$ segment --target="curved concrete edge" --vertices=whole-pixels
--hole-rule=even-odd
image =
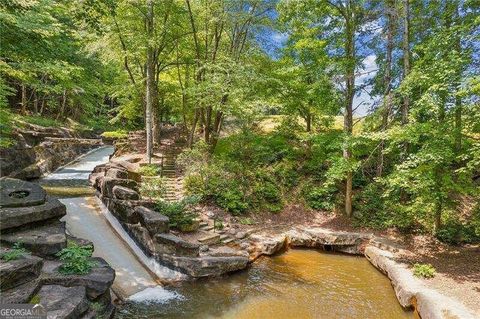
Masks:
[[[425,286],[421,281],[414,277],[411,270],[404,264],[398,262],[393,259],[393,253],[368,245],[365,249],[365,256],[370,262],[375,267],[388,276],[394,289],[398,300],[403,307],[413,307],[422,319],[473,319],[477,318],[461,303],[434,290]]]
[[[402,307],[413,308],[421,319],[479,319],[462,304],[456,300],[446,296],[433,289],[426,287],[420,280],[416,278],[406,264],[399,263],[394,258],[392,251],[399,251],[398,247],[391,246],[388,242],[371,234],[330,231],[326,229],[305,228],[291,230],[281,234],[272,236],[254,235],[250,236],[251,242],[248,249],[251,263],[261,256],[268,256],[283,252],[290,247],[301,247],[318,248],[333,247],[333,251],[365,256],[373,266],[386,275],[390,280],[398,300]]]

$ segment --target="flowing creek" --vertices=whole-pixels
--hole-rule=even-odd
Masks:
[[[285,318],[333,318],[352,319],[357,318],[382,319],[413,318],[413,312],[403,310],[396,299],[393,289],[388,279],[371,265],[365,258],[302,249],[289,251],[278,256],[261,258],[254,263],[249,270],[240,272],[221,278],[182,283],[177,287],[171,287],[154,302],[136,303],[129,302],[117,313],[118,318],[167,318],[171,319],[190,318],[233,318],[237,319],[270,318],[280,319]]]
[[[74,236],[87,239],[93,242],[95,248],[94,255],[105,259],[116,272],[116,276],[113,286],[115,292],[123,299],[145,291],[155,294],[164,294],[164,289],[158,285],[158,278],[179,278],[180,274],[158,264],[147,257],[143,253],[98,199],[92,196],[93,192],[88,183],[88,176],[95,166],[107,162],[110,155],[113,151],[113,147],[108,146],[99,148],[80,157],[71,163],[38,181],[52,196],[61,196],[60,201],[67,207],[67,215],[61,219],[66,222],[67,232]],[[91,192],[90,196],[85,190]]]
[[[329,253],[312,250],[292,250],[277,256],[260,258],[248,269],[224,277],[179,283],[165,288],[158,286],[151,274],[162,272],[171,278],[172,274],[156,264],[154,268],[146,262],[140,263],[138,254],[123,233],[106,222],[108,217],[93,197],[77,197],[79,187],[89,195],[87,176],[95,166],[107,161],[113,149],[105,146],[94,151],[41,180],[39,184],[49,187],[54,195],[63,197],[62,201],[67,207],[67,229],[74,235],[92,240],[96,248],[95,254],[104,258],[116,269],[117,275],[114,285],[126,296],[131,296],[129,301],[118,310],[116,318],[179,318],[233,318],[237,319],[268,318],[280,319],[285,318],[359,318],[380,319],[413,318],[413,312],[403,310],[397,301],[389,280],[362,257]]]

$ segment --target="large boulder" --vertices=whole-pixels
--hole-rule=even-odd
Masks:
[[[250,255],[250,259],[253,261],[260,256],[265,255],[269,255],[267,256],[273,255],[286,249],[287,245],[287,239],[285,235],[281,235],[270,237],[271,236],[253,235],[250,238],[250,244],[246,248]]]
[[[105,176],[108,177],[120,179],[128,179],[128,172],[125,170],[120,169],[116,168],[111,168],[106,171]]]
[[[78,286],[82,286],[86,287],[87,296],[90,300],[94,300],[109,292],[110,287],[115,279],[115,270],[110,267],[106,261],[101,258],[96,257],[91,260],[96,264],[93,268],[90,273],[83,275],[64,275],[59,272],[59,267],[63,264],[59,261],[45,261],[43,269],[42,282],[48,284],[62,285],[67,287]]]
[[[323,229],[303,228],[305,229],[294,230],[287,232],[286,235],[289,241],[290,246],[295,247],[303,247],[322,248],[326,250],[338,251],[353,254],[363,254],[365,246],[373,236],[368,234],[348,232],[332,231]]]
[[[117,185],[115,186],[114,186],[112,191],[113,191],[114,198],[118,199],[129,200],[138,200],[140,196],[139,196],[138,192],[135,191],[129,188]]]
[[[58,221],[53,223],[32,228],[23,229],[12,233],[2,234],[0,241],[11,246],[17,242],[21,242],[23,247],[32,252],[33,254],[46,257],[53,256],[67,246],[67,240],[65,232],[65,223]]]
[[[24,254],[17,259],[8,261],[0,260],[0,287],[1,291],[2,291],[21,285],[25,283],[33,280],[39,276],[43,263],[43,259],[35,256],[31,256],[27,254]]]
[[[99,191],[100,191],[102,182],[103,182],[104,177],[104,173],[91,173],[88,178],[89,184],[95,189]]]
[[[39,278],[33,280],[28,282],[5,291],[2,291],[0,295],[0,304],[9,304],[28,303],[36,293],[37,293],[41,286],[41,282]]]
[[[39,205],[27,207],[14,207],[0,208],[0,230],[14,228],[25,225],[52,219],[59,219],[66,214],[66,206],[56,199],[48,198],[48,201]]]
[[[17,179],[3,177],[5,178],[0,178],[0,208],[9,207],[21,207],[39,205],[45,203],[46,199],[46,193],[40,185],[32,183]]]
[[[138,243],[140,248],[148,255],[154,254],[156,248],[155,247],[155,243],[153,239],[148,230],[139,223],[135,224],[130,224],[126,223],[124,224],[129,235]]]
[[[42,169],[35,163],[15,171],[10,174],[9,176],[17,179],[24,180],[34,180],[42,177]]]
[[[127,171],[128,177],[128,179],[131,179],[136,181],[139,182],[141,181],[141,176],[137,171],[136,173],[136,168],[135,164],[129,162],[124,160],[112,159],[111,162],[106,165],[106,168],[109,169],[114,168],[123,170]]]
[[[138,185],[136,181],[128,179],[121,179],[108,177],[104,177],[102,182],[101,185],[101,190],[102,196],[110,198],[113,198],[113,190],[114,186],[122,186],[133,190],[138,191]]]
[[[47,318],[72,319],[78,318],[89,309],[89,302],[86,297],[85,287],[78,286],[70,287],[66,287],[59,285],[45,285],[40,290],[38,294],[40,300],[40,304],[45,307],[47,314]]]
[[[195,243],[188,242],[179,237],[172,234],[164,233],[160,234],[155,234],[155,252],[162,254],[168,254],[176,256],[187,256],[194,257],[199,255],[199,251],[200,245]]]
[[[441,294],[439,292],[428,287],[419,279],[414,276],[412,271],[408,266],[397,261],[393,253],[379,248],[372,245],[367,245],[365,249],[365,256],[375,267],[388,276],[394,289],[395,293],[400,304],[404,307],[414,307],[420,318],[437,319],[473,319],[478,317],[469,312],[471,311],[456,300]]]
[[[136,206],[154,207],[155,203],[147,200],[122,200],[113,198],[101,197],[102,201],[111,213],[118,219],[122,222],[127,223],[135,224],[140,221],[139,216],[134,210]]]
[[[161,214],[146,207],[142,206],[138,206],[134,208],[134,212],[138,215],[138,219],[143,226],[146,227],[152,236],[159,233],[167,233],[169,230],[169,218]]]

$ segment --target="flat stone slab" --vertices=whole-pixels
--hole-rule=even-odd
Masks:
[[[66,287],[82,286],[86,287],[86,291],[87,297],[91,300],[93,300],[104,294],[109,292],[110,287],[115,279],[115,270],[111,268],[107,262],[101,258],[97,257],[91,259],[97,265],[92,269],[90,273],[83,275],[64,275],[59,272],[59,268],[63,263],[59,261],[45,261],[42,270],[42,282],[46,284],[55,285],[62,285]]]
[[[220,234],[213,233],[215,234],[210,234],[204,237],[198,239],[198,240],[200,243],[209,245],[218,243],[220,240]]]
[[[332,231],[320,229],[303,228],[305,229],[294,230],[290,231],[285,234],[288,239],[290,246],[295,247],[329,248],[332,250],[352,254],[363,254],[365,246],[373,236],[367,234],[336,231]]]
[[[206,255],[216,257],[240,256],[242,256],[248,258],[249,256],[247,252],[242,250],[234,249],[230,247],[226,246],[220,246],[222,247],[215,248],[211,248],[206,254]]]
[[[0,208],[0,230],[10,229],[29,224],[55,218],[59,219],[66,214],[66,208],[61,202],[56,199],[48,198],[47,202],[35,206],[25,207],[16,207]]]
[[[139,200],[140,197],[138,193],[132,189],[118,185],[115,185],[112,190],[114,197],[118,199],[129,200]]]
[[[36,294],[40,288],[41,284],[40,279],[35,279],[14,288],[4,291],[0,295],[0,303],[5,304],[11,304],[28,303],[32,298]]]
[[[134,208],[135,215],[136,213],[140,222],[144,227],[146,227],[152,236],[159,233],[167,233],[169,230],[169,218],[155,211],[150,209],[143,206],[138,206]]]
[[[459,302],[425,286],[421,281],[414,276],[411,269],[406,265],[395,261],[394,256],[390,251],[383,250],[372,245],[368,245],[365,250],[365,257],[378,269],[388,276],[395,291],[399,303],[404,307],[414,306],[421,318],[436,319],[473,319],[477,317],[472,313]]]
[[[136,181],[129,179],[121,179],[108,177],[104,177],[101,183],[101,187],[100,187],[102,195],[106,197],[113,198],[113,190],[114,186],[120,186],[125,187],[131,189],[135,191],[138,191],[138,185]]]
[[[120,169],[116,168],[110,168],[105,172],[105,176],[108,177],[122,179],[128,179],[128,172],[125,170]]]
[[[22,180],[5,177],[0,178],[0,208],[7,207],[21,207],[39,205],[44,203],[46,199],[46,193],[41,186],[37,184],[28,182]]]
[[[199,254],[200,245],[186,241],[179,237],[172,234],[165,233],[163,234],[157,234],[155,237],[155,249],[157,253],[164,254],[168,254],[182,256],[198,256]]]
[[[89,309],[89,303],[86,297],[85,287],[78,286],[72,287],[66,287],[58,285],[45,285],[40,290],[38,294],[40,298],[40,304],[46,308],[48,318],[69,319],[73,319],[78,318]]]
[[[245,256],[234,256],[216,257],[212,256],[196,257],[184,257],[168,255],[160,255],[156,257],[162,262],[185,273],[194,278],[214,276],[219,276],[223,274],[243,269],[247,267],[249,260],[249,258]]]
[[[0,237],[1,242],[11,245],[21,241],[23,247],[36,255],[45,256],[52,256],[67,246],[67,240],[65,232],[65,223],[58,221],[53,223],[30,229],[24,229],[12,233],[4,234]]]
[[[43,259],[37,257],[26,254],[21,256],[17,259],[8,261],[0,260],[0,287],[1,291],[16,287],[32,280],[38,277],[43,264]]]

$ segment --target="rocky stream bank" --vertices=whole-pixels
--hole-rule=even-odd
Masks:
[[[399,302],[404,308],[413,308],[418,317],[432,319],[443,318],[472,319],[476,317],[473,313],[458,301],[444,295],[433,289],[429,288],[414,276],[409,266],[398,260],[397,256],[404,248],[399,244],[368,233],[345,232],[305,226],[293,227],[288,231],[262,230],[253,228],[240,230],[231,225],[221,230],[214,230],[215,216],[201,215],[194,230],[186,233],[171,229],[168,218],[159,211],[153,201],[141,199],[138,191],[142,178],[137,171],[139,164],[121,159],[112,159],[109,163],[96,167],[89,180],[97,191],[97,195],[135,241],[147,255],[151,256],[160,263],[183,273],[192,279],[202,277],[217,276],[244,269],[261,256],[268,256],[280,253],[290,248],[304,247],[364,256],[379,270],[389,277]],[[225,240],[228,233],[230,238]]]
[[[91,270],[82,274],[68,273],[60,271],[66,261],[59,259],[58,253],[67,247],[74,245],[78,247],[93,246],[88,240],[72,237],[66,234],[65,223],[59,220],[66,214],[65,206],[59,201],[48,196],[43,188],[36,184],[12,178],[0,178],[0,185],[1,257],[0,262],[1,295],[0,300],[1,304],[11,304],[28,303],[41,304],[46,310],[49,318],[113,318],[115,307],[111,301],[110,288],[115,278],[115,271],[101,258],[90,258]]]

